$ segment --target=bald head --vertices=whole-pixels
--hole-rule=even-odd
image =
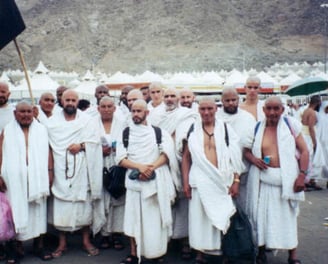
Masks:
[[[222,96],[221,99],[224,112],[228,113],[229,114],[236,114],[238,111],[239,96],[237,90],[234,88],[230,88],[224,88],[222,92]]]
[[[171,111],[177,108],[179,103],[179,92],[174,88],[169,88],[164,91],[164,101],[166,109],[166,111]]]
[[[265,105],[268,105],[272,103],[276,104],[283,107],[283,103],[280,97],[276,96],[272,96],[268,97],[265,101]]]
[[[155,107],[161,104],[163,100],[163,89],[164,87],[162,83],[158,82],[152,82],[149,86],[150,95],[151,99],[151,104],[152,102],[153,107]]]
[[[195,99],[195,98],[194,94],[192,90],[187,88],[185,88],[179,91],[180,97],[180,105],[184,107],[191,108],[192,108],[192,105]]]
[[[56,96],[58,105],[62,107],[62,104],[61,99],[64,92],[69,89],[68,87],[64,86],[59,86],[56,90]]]
[[[239,95],[236,89],[232,87],[227,87],[223,89],[222,92],[222,97],[226,96],[227,94],[232,95],[239,96]]]
[[[134,89],[130,91],[127,95],[127,104],[130,111],[131,111],[132,104],[137,100],[139,99],[143,99],[143,95],[141,91],[138,89]]]
[[[105,103],[109,102],[113,104],[115,104],[115,100],[112,98],[108,96],[105,96],[101,98],[99,104],[103,103],[107,102]]]
[[[30,125],[33,121],[33,107],[31,103],[26,101],[21,101],[17,103],[14,112],[15,118],[16,120],[22,128],[26,128],[30,126]]]
[[[100,85],[96,87],[95,91],[95,95],[97,102],[98,105],[100,100],[100,99],[105,96],[109,96],[109,91],[107,87],[108,86],[102,85]]]
[[[62,102],[64,113],[69,116],[75,116],[77,109],[79,98],[77,92],[74,91],[69,89],[64,92],[62,96]]]
[[[52,113],[55,103],[55,98],[53,94],[49,92],[47,92],[42,94],[39,101],[39,106],[40,104],[41,109],[45,114],[48,117],[52,115]]]
[[[0,108],[6,106],[10,95],[9,88],[8,84],[4,82],[0,82]]]
[[[147,104],[145,100],[141,99],[137,99],[137,100],[133,102],[132,107],[132,108],[135,107],[139,107],[143,109],[143,110],[147,110],[148,108],[147,109]]]
[[[261,86],[261,82],[259,78],[255,76],[250,76],[246,81],[245,87],[246,97],[246,101],[256,103],[258,100],[258,94],[260,91]]]
[[[138,99],[133,103],[131,109],[133,123],[137,125],[141,124],[146,125],[147,123],[146,119],[149,112],[147,109],[147,102],[142,99]]]
[[[101,98],[98,106],[98,110],[100,114],[102,121],[110,121],[113,119],[113,115],[116,109],[114,99],[108,96],[105,96]]]
[[[120,100],[123,103],[127,106],[128,106],[127,101],[127,96],[130,91],[134,89],[134,87],[130,85],[126,85],[128,86],[124,86],[121,91]]]
[[[280,97],[276,96],[271,96],[265,100],[265,104],[263,107],[263,111],[265,115],[266,119],[266,125],[269,126],[277,126],[278,122],[279,122],[280,118],[284,111],[284,108],[283,103]]]
[[[214,98],[208,97],[204,97],[200,99],[199,104],[199,111],[202,121],[203,124],[214,124],[215,120],[215,115],[217,110],[217,106],[215,102]]]

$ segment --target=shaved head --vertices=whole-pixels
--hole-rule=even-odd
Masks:
[[[276,96],[272,96],[268,97],[265,101],[265,105],[267,105],[271,103],[275,103],[281,105],[279,106],[283,106],[283,103],[280,97]]]
[[[146,100],[140,99],[136,100],[132,105],[132,107],[137,106],[142,107],[142,109],[147,110],[147,103],[144,101]]]

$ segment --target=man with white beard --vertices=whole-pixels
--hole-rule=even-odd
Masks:
[[[173,141],[166,131],[161,130],[161,142],[157,141],[157,134],[154,129],[147,121],[148,111],[146,101],[138,99],[133,104],[131,110],[133,123],[129,124],[128,148],[124,147],[122,140],[118,139],[116,161],[119,165],[128,169],[125,180],[126,190],[126,197],[124,223],[123,227],[124,233],[130,237],[130,255],[125,259],[121,261],[121,264],[139,264],[142,256],[148,259],[152,259],[154,263],[160,263],[167,250],[167,244],[172,232],[172,223],[171,204],[175,198],[174,181],[176,185],[176,177],[174,173],[177,169],[178,165],[174,158],[174,150]]]
[[[156,111],[156,116],[154,111],[150,122],[155,125],[167,131],[172,137],[175,143],[176,156],[180,161],[183,149],[183,142],[187,137],[188,131],[192,124],[196,121],[198,114],[194,111],[188,108],[183,107],[179,107],[179,94],[177,90],[173,88],[171,88],[164,91],[164,100],[165,108],[161,109],[161,111]],[[178,194],[178,198],[173,208],[173,239],[182,239],[182,244],[181,257],[188,260],[191,256],[187,240],[188,234],[188,199],[186,199],[181,190]],[[179,170],[177,175],[181,175]]]
[[[242,152],[244,147],[250,145],[252,142],[254,134],[254,129],[256,122],[255,118],[251,114],[244,110],[238,107],[239,103],[239,97],[238,93],[235,88],[225,88],[222,92],[222,96],[221,100],[224,107],[218,109],[216,116],[224,122],[228,123],[234,130],[239,137],[239,144]],[[243,159],[245,166],[245,170],[240,176],[240,182],[239,195],[237,198],[239,203],[244,210],[245,208],[246,190],[246,186],[248,174],[248,169],[249,165],[247,161]]]

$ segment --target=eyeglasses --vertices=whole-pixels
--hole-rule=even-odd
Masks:
[[[258,89],[260,87],[258,86],[247,86],[248,89]]]

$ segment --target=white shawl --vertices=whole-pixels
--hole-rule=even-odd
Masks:
[[[277,128],[278,155],[279,153],[280,166],[282,178],[282,198],[286,200],[291,200],[295,202],[304,200],[304,192],[294,193],[293,187],[299,171],[298,162],[295,156],[296,149],[296,145],[294,136],[284,120],[281,116]],[[252,165],[249,172],[250,177],[248,177],[246,203],[246,211],[254,225],[257,220],[257,209],[259,193],[260,179],[260,170],[256,166]],[[253,155],[258,158],[262,158],[262,153],[261,149],[266,120],[262,120],[256,133],[252,149]],[[296,137],[301,133],[301,126],[297,120],[290,117],[288,117],[288,121]]]
[[[121,160],[126,158],[137,163],[150,164],[159,158],[160,153],[165,153],[169,159],[170,166],[178,166],[173,164],[167,151],[171,148],[171,153],[173,150],[173,142],[171,136],[162,130],[162,143],[160,149],[155,143],[156,141],[155,132],[152,126],[148,125],[140,125],[130,124],[129,143],[127,150],[123,146],[122,140],[118,140],[116,162],[119,164]],[[177,176],[173,176],[167,164],[155,169],[156,175],[155,180],[145,181],[131,180],[128,176],[131,171],[130,169],[127,171],[125,180],[126,188],[132,190],[140,192],[142,199],[146,199],[156,194],[157,194],[162,223],[163,228],[167,228],[171,230],[172,223],[171,204],[174,200],[176,195],[172,178]],[[139,223],[136,222],[134,230],[136,230],[135,238],[138,246],[141,242],[141,232]],[[138,251],[138,255],[140,255],[140,247],[137,247]]]
[[[99,137],[96,132],[96,125],[90,117],[84,113],[78,110],[75,120],[70,121],[66,121],[63,112],[53,116],[49,119],[47,125],[49,137],[49,141],[53,151],[55,166],[55,177],[52,189],[53,194],[58,198],[68,201],[85,201],[87,197],[87,192],[90,187],[92,199],[100,199],[102,192],[102,151]],[[65,171],[66,158],[65,157],[68,146],[73,143],[78,144],[84,142],[85,144],[85,152],[80,152],[75,155],[76,162],[75,176],[69,181],[66,180]],[[74,155],[68,154],[68,166],[70,169],[68,174],[72,174],[72,169],[74,166]],[[79,176],[79,174],[84,172],[85,168],[87,171],[87,177]],[[69,186],[68,182],[72,183]]]
[[[192,159],[192,165],[190,170],[189,181],[190,185],[197,188],[202,204],[207,215],[215,227],[225,233],[230,225],[230,217],[235,213],[235,208],[231,197],[228,193],[233,180],[233,173],[243,170],[243,165],[241,159],[241,152],[238,143],[238,138],[230,127],[227,125],[229,140],[229,147],[226,145],[224,125],[220,119],[215,121],[214,136],[216,147],[216,153],[218,161],[218,168],[215,167],[207,158],[204,151],[204,134],[201,122],[195,123],[194,132],[189,135],[188,144]]]
[[[1,171],[8,186],[8,196],[12,206],[13,214],[16,230],[17,233],[21,232],[27,227],[28,221],[28,202],[37,202],[43,200],[43,198],[49,195],[48,160],[49,148],[47,132],[45,127],[41,124],[34,120],[29,127],[28,142],[28,166],[26,163],[26,146],[24,134],[22,129],[16,120],[12,120],[4,129],[3,156]]]
[[[177,158],[181,159],[183,143],[183,140],[187,140],[187,136],[190,126],[199,118],[199,114],[193,110],[185,107],[178,107],[171,111],[166,111],[165,106],[160,108],[156,108],[149,119],[152,125],[158,126],[163,129],[167,131],[170,135],[174,134],[175,147]]]

